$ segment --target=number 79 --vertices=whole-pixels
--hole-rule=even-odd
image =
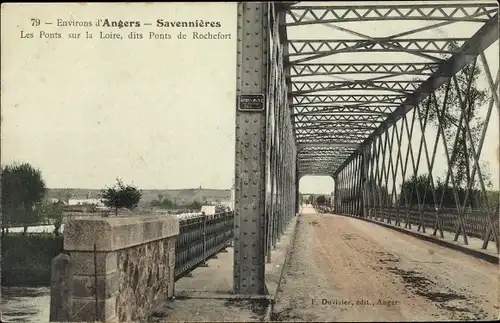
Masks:
[[[32,27],[33,26],[39,26],[40,24],[40,19],[35,18],[31,18]]]

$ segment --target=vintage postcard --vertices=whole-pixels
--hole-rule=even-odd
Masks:
[[[499,7],[496,1],[455,1],[197,2],[57,3],[1,3],[1,322],[235,322],[336,321],[341,322],[499,320],[499,205],[500,198]]]

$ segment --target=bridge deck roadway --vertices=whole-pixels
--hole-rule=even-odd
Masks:
[[[272,318],[278,321],[409,321],[495,319],[499,318],[499,271],[498,266],[459,252],[368,222],[352,218],[328,214],[319,214],[310,208],[305,208],[297,226],[296,235],[283,276]],[[385,301],[387,305],[382,305],[378,300]]]

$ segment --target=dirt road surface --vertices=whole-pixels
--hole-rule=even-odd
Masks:
[[[299,220],[295,237],[272,316],[275,321],[418,321],[499,319],[499,265],[494,265],[461,253],[361,220],[334,215],[318,214],[311,208],[305,208]]]

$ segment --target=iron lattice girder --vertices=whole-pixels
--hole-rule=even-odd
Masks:
[[[335,169],[335,166],[327,165],[320,163],[318,164],[303,164],[305,165],[298,164],[297,167],[301,173],[306,173],[306,174],[312,171],[329,173],[332,174],[334,169]]]
[[[342,163],[343,159],[342,160],[342,155],[336,155],[334,156],[330,155],[320,156],[312,155],[310,156],[302,156],[298,161],[299,165],[302,164],[306,163],[321,162],[326,162],[333,165],[334,164],[338,166]]]
[[[331,154],[332,152],[345,151],[349,153],[354,150],[359,148],[359,144],[354,144],[350,142],[318,142],[314,143],[307,143],[297,144],[298,155],[306,153],[307,154],[314,153]]]
[[[341,162],[341,160],[336,161],[331,159],[319,160],[315,159],[300,161],[299,160],[297,166],[302,168],[306,167],[315,166],[321,166],[325,168],[326,169],[331,169],[333,170],[334,168],[339,166]]]
[[[312,160],[308,161],[298,161],[297,164],[298,167],[302,168],[314,166],[315,167],[323,167],[323,169],[333,170],[334,169],[339,165],[341,161],[335,162],[330,159],[331,160],[325,161]]]
[[[329,142],[333,141],[338,142],[344,142],[340,136],[334,136],[331,138],[327,139],[319,140],[312,138],[297,138],[297,145],[306,144],[316,144],[319,142]],[[349,138],[349,143],[353,145],[355,144],[359,146],[359,145],[363,140],[363,138]]]
[[[344,146],[341,144],[350,144],[347,142],[342,143],[336,142],[317,142],[313,144],[302,145],[302,150],[305,151],[318,151],[325,152],[348,151],[353,149],[353,147]]]
[[[333,134],[340,135],[348,136],[361,135],[366,135],[372,132],[367,130],[363,131],[359,130],[351,129],[348,128],[350,127],[342,128],[332,128],[332,127],[325,129],[319,128],[319,130],[316,126],[316,128],[304,129],[299,128],[295,130],[297,135],[303,134],[326,135],[335,135]]]
[[[408,5],[365,5],[361,4],[354,6],[297,6],[288,8],[287,15],[293,21],[285,24],[288,26],[295,26],[311,24],[318,24],[355,21],[356,22],[364,21],[391,20],[426,20],[449,21],[470,21],[485,22],[494,16],[498,7],[497,4],[493,3],[475,4],[430,4]]]
[[[366,138],[366,134],[359,134],[347,133],[345,134],[331,134],[319,135],[315,134],[303,135],[297,135],[297,143],[312,143],[316,141],[334,141],[336,140],[341,141],[345,141],[347,140],[354,143],[362,143]]]
[[[299,165],[304,165],[312,163],[320,163],[339,166],[343,160],[340,158],[336,158],[336,156],[332,158],[332,156],[324,156],[320,157],[314,156],[312,156],[308,158],[307,157],[303,157],[297,161]]]
[[[310,104],[327,103],[382,103],[386,104],[391,103],[402,103],[406,99],[406,95],[396,94],[366,94],[360,95],[344,94],[339,95],[293,95],[292,97],[293,103],[290,105],[293,106]]]
[[[437,70],[438,63],[405,63],[391,64],[383,63],[379,64],[373,63],[357,63],[329,64],[299,63],[297,64],[291,64],[290,70],[291,74],[290,77],[302,77],[309,76],[332,75],[359,74],[373,74],[410,75],[430,75]]]
[[[411,93],[408,91],[414,91],[422,81],[414,80],[416,81],[373,81],[358,80],[354,81],[294,81],[292,84],[292,94],[305,94],[315,92],[323,91],[346,90],[367,90],[365,89],[375,90],[394,91],[400,93]]]
[[[346,131],[345,129],[334,131],[336,130],[328,131],[321,129],[316,130],[312,129],[296,129],[296,137],[297,141],[308,139],[312,140],[316,139],[324,141],[330,140],[345,139],[345,140],[352,139],[361,139],[365,140],[367,135],[371,131],[358,131],[360,130]]]
[[[343,158],[342,160],[342,155],[338,156],[337,155],[333,156],[329,155],[331,156],[304,156],[302,157],[298,160],[297,161],[299,165],[305,165],[313,163],[317,163],[321,162],[328,165],[333,166],[333,165],[338,166],[342,164]]]
[[[312,170],[322,172],[333,173],[332,170],[335,169],[335,165],[331,165],[320,163],[316,163],[318,164],[308,164],[300,165],[300,164],[297,166],[301,172],[307,173],[308,172]]]
[[[335,155],[336,158],[332,158],[331,154],[330,156],[324,155],[326,156],[316,156],[312,155],[310,156],[304,156],[299,159],[299,163],[310,162],[319,162],[319,161],[337,164],[340,165],[342,161],[342,159],[341,159],[336,156]]]
[[[372,130],[377,128],[371,123],[360,123],[356,122],[346,123],[340,123],[336,121],[331,121],[327,123],[313,122],[315,123],[302,123],[296,125],[296,130],[311,129],[318,129],[327,130],[328,133],[335,133],[340,130]],[[333,124],[336,127],[332,127]]]
[[[366,139],[362,145],[367,148],[373,140],[379,136],[403,117],[408,112],[417,106],[431,94],[446,82],[450,77],[454,75],[467,65],[499,38],[498,19],[498,14],[496,14],[486,22],[460,49],[457,53],[441,64],[437,71],[424,82],[419,87],[415,92],[408,96],[401,106],[391,113],[383,123],[371,134]],[[341,170],[357,157],[359,153],[355,152],[348,158],[344,162],[335,172],[334,176],[338,175]]]
[[[315,175],[319,176],[324,175],[332,177],[332,173],[331,169],[325,168],[313,168],[305,167],[301,167],[299,168],[298,169],[298,173],[302,175],[300,176],[311,175]]]
[[[340,114],[347,117],[352,116],[364,116],[368,115],[375,116],[384,116],[393,111],[394,106],[370,105],[372,106],[363,105],[359,105],[336,106],[294,106],[292,116],[323,115],[331,115]]]
[[[315,114],[306,115],[294,114],[294,123],[317,122],[322,122],[326,121],[328,122],[335,121],[339,124],[346,122],[350,123],[355,122],[374,122],[381,121],[385,114],[378,113],[371,114],[367,114],[353,115],[337,114],[333,115],[329,114],[320,115],[322,114],[313,115]]]
[[[339,161],[339,166],[343,160],[343,159],[340,158],[344,155],[339,153],[340,154],[335,154],[334,158],[332,158],[332,154],[325,154],[321,155],[315,154],[301,155],[299,161],[298,159],[299,162],[314,161],[335,161]]]
[[[347,52],[347,53],[358,52],[376,52],[380,51],[389,52],[407,52],[451,54],[450,45],[456,42],[459,46],[469,39],[465,38],[447,38],[425,39],[398,39],[375,38],[367,40],[358,39],[318,40],[288,40],[289,52],[288,56],[291,57],[302,55],[323,54],[327,53],[332,54]],[[294,61],[289,62],[293,65]]]
[[[341,158],[337,160],[330,158],[332,157],[328,158],[325,157],[324,159],[313,158],[307,159],[302,159],[297,161],[297,166],[302,167],[304,167],[312,165],[321,165],[324,167],[332,168],[334,167],[338,167],[342,162]]]
[[[302,151],[308,152],[313,151],[330,152],[331,150],[335,151],[342,150],[349,150],[358,148],[358,144],[353,144],[349,142],[330,142],[324,141],[326,142],[318,142],[310,144],[297,144],[297,152],[299,153]]]
[[[336,157],[337,156],[343,156],[351,153],[354,150],[350,150],[350,151],[315,151],[303,152],[298,155],[300,161],[315,160],[318,158],[318,160],[332,160],[332,156]]]

